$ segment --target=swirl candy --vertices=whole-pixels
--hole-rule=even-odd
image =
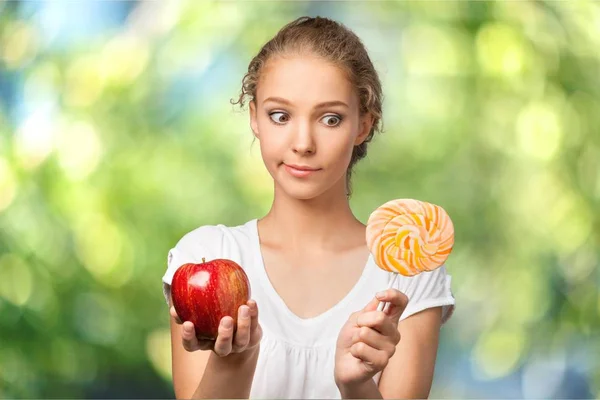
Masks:
[[[452,250],[454,242],[454,229],[450,217],[442,207],[429,203],[411,199],[399,199],[389,201],[376,209],[369,217],[366,232],[367,243],[377,265],[383,270],[398,273],[405,276],[413,276],[425,271],[431,271],[443,265]]]

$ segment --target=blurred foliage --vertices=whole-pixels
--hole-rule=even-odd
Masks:
[[[281,26],[300,15],[323,15],[344,22],[364,40],[384,83],[384,133],[371,144],[368,158],[359,163],[354,180],[353,209],[363,222],[374,208],[391,198],[410,197],[441,204],[451,215],[457,231],[455,250],[448,262],[458,309],[443,331],[432,397],[573,398],[600,397],[600,318],[599,265],[600,249],[600,4],[591,1],[439,2],[382,1],[348,2],[215,2],[190,0],[161,2],[81,1],[0,2],[0,397],[171,397],[168,317],[159,281],[166,267],[166,252],[182,235],[200,225],[220,223],[236,225],[264,214],[270,205],[272,186],[249,128],[247,112],[232,109],[229,100],[237,97],[248,61]]]

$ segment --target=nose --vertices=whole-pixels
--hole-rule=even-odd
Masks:
[[[298,154],[311,154],[315,152],[315,142],[312,130],[309,123],[302,123],[297,129],[293,137],[293,141],[292,146],[294,152]]]

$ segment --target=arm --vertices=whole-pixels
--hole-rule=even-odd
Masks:
[[[401,335],[401,339],[396,348],[395,356],[390,359],[388,364],[383,371],[379,383],[379,390],[384,398],[416,398],[421,399],[428,398],[432,384],[439,341],[439,336],[441,324],[442,307],[433,307],[412,315],[399,323],[398,329]]]
[[[382,395],[377,385],[374,380],[371,379],[366,382],[361,383],[353,386],[351,385],[338,385],[342,399],[383,399]]]
[[[213,351],[199,351],[187,350],[187,348],[196,350],[203,347],[196,342],[190,346],[190,336],[183,332],[182,322],[170,317],[173,381],[176,398],[194,399],[209,398],[249,398],[250,391],[259,353],[259,344],[239,353],[231,353],[225,356],[220,356]],[[257,320],[257,315],[252,315],[253,320]],[[234,386],[230,382],[235,382]]]
[[[381,375],[378,387],[373,379],[352,385],[346,384],[338,385],[343,399],[381,399],[385,398],[396,399],[423,399],[428,398],[432,383],[438,344],[442,313],[441,306],[424,310],[409,317],[398,324],[401,339],[396,346],[395,354],[389,360]]]

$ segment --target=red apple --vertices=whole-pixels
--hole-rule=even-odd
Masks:
[[[234,261],[227,259],[215,259],[207,262],[203,257],[202,263],[187,263],[178,268],[173,277],[171,288],[174,307],[181,321],[191,321],[194,325],[197,339],[216,339],[218,332],[218,327],[222,318],[230,315],[234,321],[234,332],[237,328],[237,315],[239,307],[247,303],[251,294],[249,280],[244,270]]]

